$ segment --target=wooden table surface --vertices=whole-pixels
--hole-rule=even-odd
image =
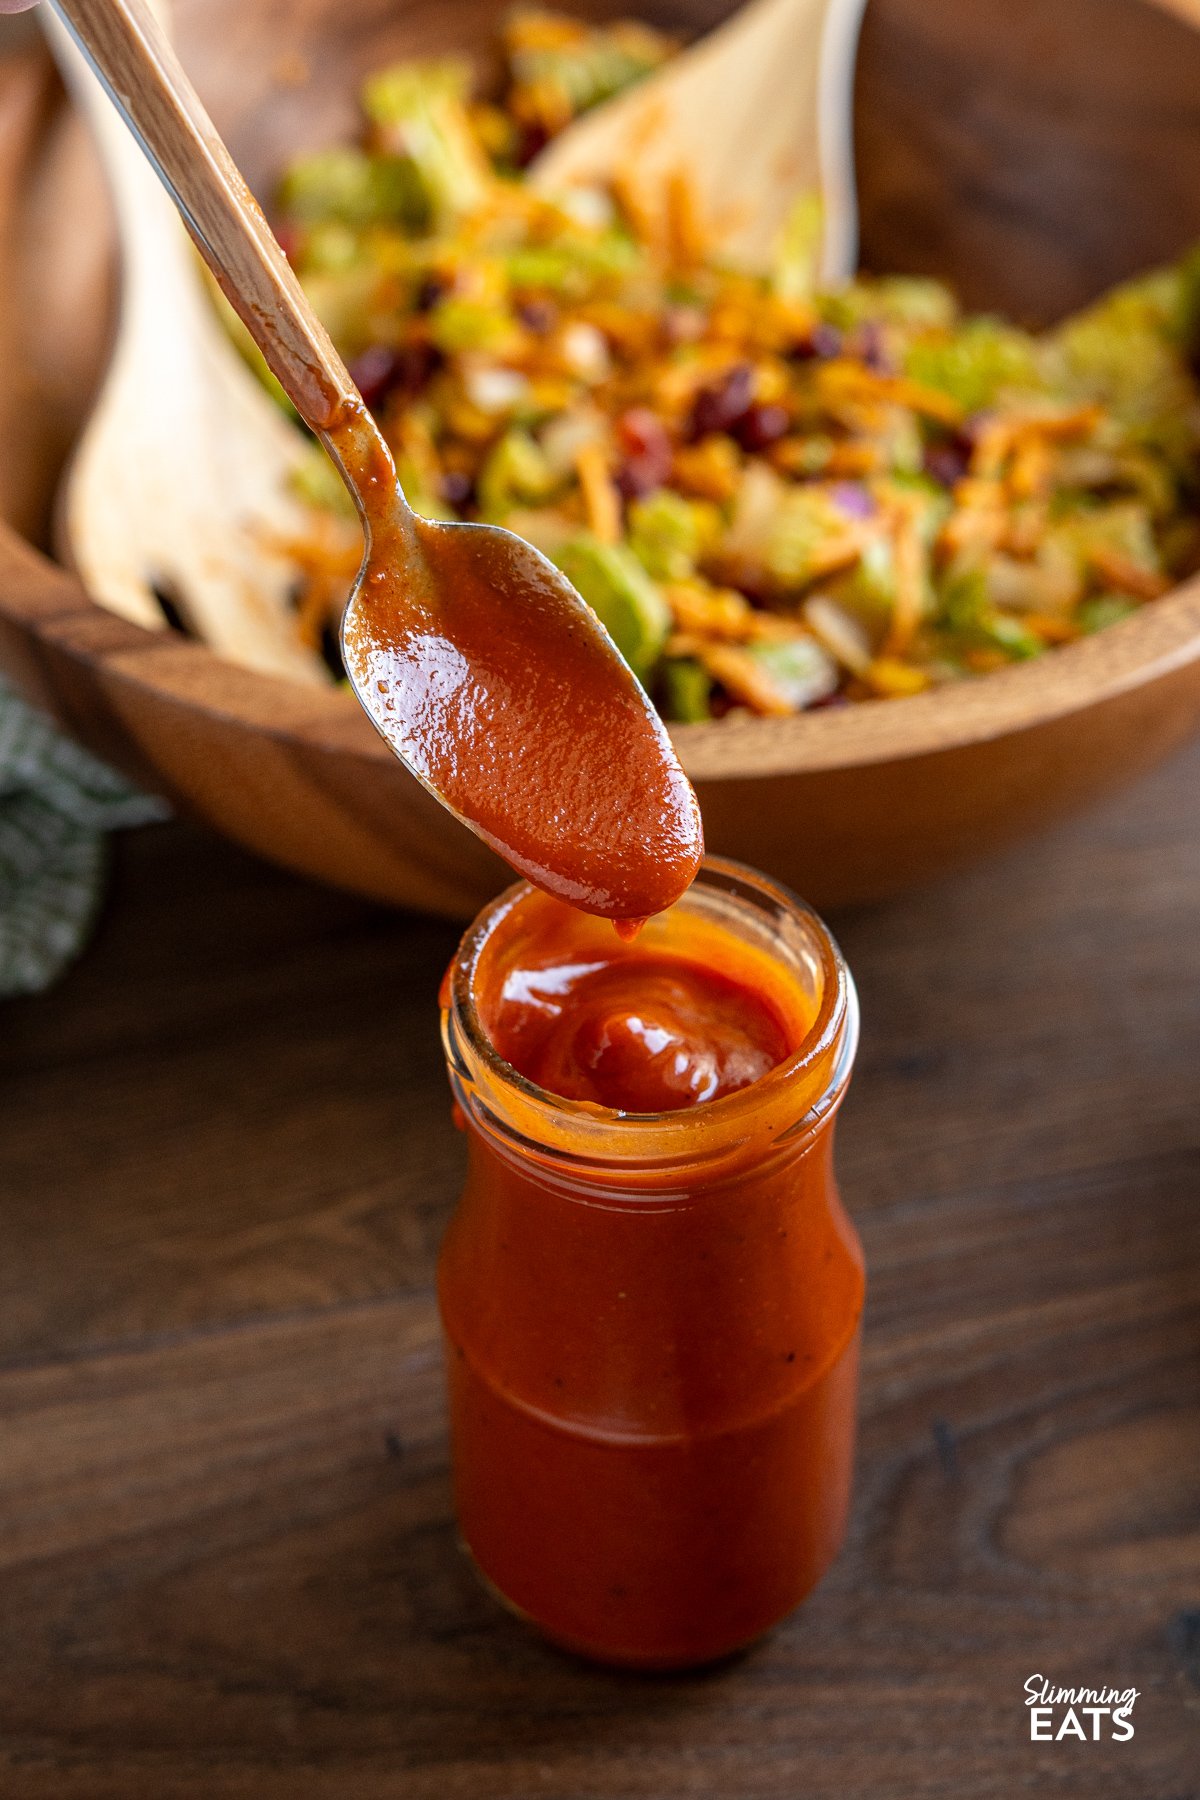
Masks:
[[[839,1143],[844,1190],[865,1242],[870,1275],[857,1498],[847,1550],[810,1604],[753,1653],[700,1677],[641,1679],[593,1670],[544,1648],[481,1593],[454,1545],[432,1287],[435,1252],[461,1170],[435,1038],[434,990],[455,933],[298,882],[180,824],[125,838],[95,945],[54,994],[0,1008],[0,1787],[3,1800],[684,1800],[834,1800],[1037,1795],[1185,1800],[1200,1793],[1200,759],[1193,751],[1101,812],[931,892],[835,922],[861,986],[866,1032]],[[1136,1686],[1132,1741],[1031,1743],[1023,1683],[1036,1672],[1063,1686]]]

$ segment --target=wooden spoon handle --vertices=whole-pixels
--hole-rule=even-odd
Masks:
[[[347,418],[364,421],[363,403],[343,362],[309,304],[278,243],[145,0],[50,0],[175,200],[200,251],[298,411],[313,430],[325,433]]]

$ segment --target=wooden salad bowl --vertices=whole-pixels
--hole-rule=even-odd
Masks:
[[[0,63],[0,601],[0,666],[82,741],[189,812],[278,862],[373,896],[453,916],[468,916],[505,878],[499,861],[444,813],[393,759],[351,696],[244,671],[172,632],[151,633],[101,610],[45,552],[52,492],[102,363],[112,287],[111,235],[102,186],[78,122],[70,118],[33,41]],[[1043,324],[1200,238],[1200,0],[869,0],[859,62],[856,127],[864,266],[945,276],[968,302]],[[1041,826],[1150,766],[1200,724],[1200,581],[1191,581],[1126,622],[1037,661],[920,696],[779,720],[736,719],[675,729],[681,755],[701,794],[710,848],[760,866],[826,906],[879,897]],[[251,182],[265,195],[289,155],[350,130],[361,75],[389,58],[486,45],[505,0],[176,0],[177,32],[186,63]],[[637,13],[687,33],[706,29],[729,8],[699,0],[600,1],[586,12]]]

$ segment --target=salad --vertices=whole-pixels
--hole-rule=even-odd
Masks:
[[[468,68],[455,61],[398,64],[365,82],[361,139],[299,158],[284,172],[277,227],[300,278],[386,434],[411,503],[429,517],[490,520],[521,534],[555,560],[601,618],[667,720],[700,722],[739,709],[770,717],[876,697],[902,696],[1039,655],[1130,615],[1200,564],[1200,255],[1125,285],[1055,329],[1036,335],[992,316],[966,316],[940,282],[906,277],[863,278],[826,293],[814,281],[821,220],[813,200],[801,196],[768,269],[751,272],[726,263],[683,174],[647,193],[632,162],[605,185],[543,197],[522,176],[537,150],[581,112],[646,74],[674,52],[673,41],[638,23],[592,27],[550,12],[513,14],[503,33],[504,86],[498,101],[476,98]],[[312,525],[296,543],[298,630],[327,650],[361,551],[357,526],[338,477],[315,441],[297,479]]]

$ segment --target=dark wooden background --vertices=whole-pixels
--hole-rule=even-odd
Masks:
[[[592,1670],[545,1649],[479,1592],[454,1546],[431,1285],[436,1247],[460,1175],[435,1036],[434,991],[454,933],[300,883],[179,824],[126,838],[95,946],[54,994],[0,1007],[0,1792],[6,1800],[686,1800],[894,1800],[901,1796],[1186,1800],[1200,1792],[1200,759],[1195,751],[1094,816],[934,891],[836,922],[862,988],[866,1036],[841,1135],[841,1170],[870,1266],[860,1471],[849,1546],[821,1590],[770,1642],[701,1677],[641,1680]],[[1137,1686],[1132,1743],[1030,1744],[1022,1683],[1036,1671],[1064,1684]]]

